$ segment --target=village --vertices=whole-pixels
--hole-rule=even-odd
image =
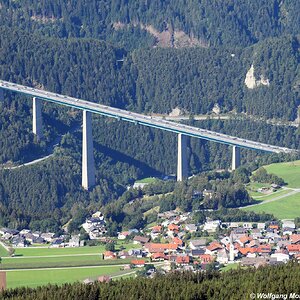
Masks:
[[[287,262],[292,259],[300,259],[300,234],[293,221],[271,222],[262,223],[236,222],[225,223],[220,220],[208,220],[203,224],[190,223],[192,213],[182,213],[175,210],[158,214],[158,222],[143,230],[133,229],[119,232],[117,237],[106,237],[106,221],[101,212],[97,212],[86,219],[82,226],[88,235],[90,240],[106,244],[105,251],[101,254],[103,260],[119,260],[121,265],[123,260],[130,263],[123,268],[144,267],[148,264],[159,264],[161,270],[165,272],[172,270],[193,270],[222,269],[247,266],[258,267],[264,265],[274,265]],[[86,241],[81,239],[79,235],[62,235],[58,237],[51,233],[32,232],[26,229],[19,231],[7,228],[0,228],[1,242],[14,249],[22,247],[31,247],[31,245],[38,245],[50,248],[84,247]],[[135,246],[128,250],[120,249],[116,250],[113,245],[117,241],[122,241],[130,243]],[[154,271],[148,269],[147,275],[153,276]]]

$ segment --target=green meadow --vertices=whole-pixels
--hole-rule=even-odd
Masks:
[[[290,162],[271,164],[264,167],[267,171],[269,173],[275,174],[280,177],[286,182],[288,187],[293,188],[300,188],[300,160],[296,161]]]
[[[293,219],[297,217],[300,217],[300,193],[296,193],[298,194],[291,195],[276,201],[271,202],[251,207],[245,208],[244,209],[244,210],[257,212],[258,213],[264,212],[273,214],[276,217],[280,219]]]
[[[83,280],[89,277],[95,278],[102,275],[114,275],[122,274],[119,266],[115,266],[103,267],[88,267],[74,268],[58,269],[36,270],[29,270],[23,271],[21,270],[7,271],[7,287],[12,288],[24,286],[29,287],[33,287],[50,284],[59,284],[70,283]]]

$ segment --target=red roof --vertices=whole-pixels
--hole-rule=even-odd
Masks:
[[[210,245],[206,247],[207,250],[212,251],[223,248],[221,244],[217,242],[213,242],[211,243],[210,244]]]
[[[178,231],[179,230],[179,226],[174,224],[169,224],[168,226],[168,230],[173,231]]]
[[[292,245],[287,245],[287,250],[290,252],[300,252],[300,245],[296,244],[290,244]]]
[[[144,265],[145,264],[145,260],[133,260],[132,259],[131,264],[138,265]]]
[[[149,249],[147,250],[151,253],[163,252],[167,250],[176,250],[178,247],[178,245],[173,243],[166,244],[158,243],[146,243],[145,245],[145,249]]]
[[[209,254],[201,254],[203,255],[199,255],[199,260],[200,258],[201,262],[209,262],[213,261],[214,258]]]
[[[183,246],[183,241],[177,237],[174,237],[173,239],[173,243],[174,243],[181,246],[182,244]]]
[[[161,232],[162,228],[162,226],[157,225],[152,228],[152,232]]]
[[[291,243],[295,244],[299,242],[300,242],[300,234],[292,234],[290,237]]]
[[[239,240],[240,242],[244,244],[252,240],[249,236],[245,235],[246,236],[242,236]]]
[[[179,264],[185,264],[190,262],[190,259],[188,255],[184,256],[177,256],[176,259],[176,263]]]
[[[151,256],[152,259],[160,259],[161,258],[166,259],[166,257],[164,253],[159,252],[157,253],[153,253]]]

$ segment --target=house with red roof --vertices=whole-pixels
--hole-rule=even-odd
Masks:
[[[300,244],[300,234],[293,234],[290,236],[290,240],[292,244]]]
[[[110,251],[105,251],[103,255],[103,259],[117,259],[117,256],[114,252]]]
[[[300,254],[300,244],[289,244],[291,245],[287,245],[287,249],[290,255],[296,254]]]
[[[176,259],[176,264],[183,265],[188,265],[190,262],[190,257],[187,255],[179,255],[181,256],[177,256]]]
[[[132,260],[131,263],[133,265],[136,267],[144,267],[145,265],[145,260]]]
[[[146,243],[144,246],[145,250],[150,253],[158,253],[173,252],[177,250],[178,246],[177,244],[173,243],[166,244],[160,243]]]

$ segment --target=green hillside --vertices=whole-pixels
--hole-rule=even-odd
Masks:
[[[300,160],[296,161],[295,161],[283,163],[278,163],[265,166],[265,169],[269,172],[267,173],[271,173],[275,174],[280,177],[286,182],[288,187],[293,188],[299,188],[300,190]]]

